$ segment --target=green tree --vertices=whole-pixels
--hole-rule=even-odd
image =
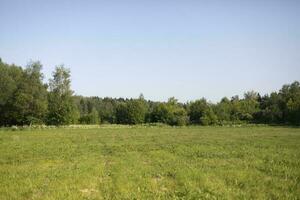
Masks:
[[[283,115],[283,120],[286,124],[287,123],[298,125],[300,124],[300,85],[298,81],[296,81],[291,84],[285,85],[284,85],[280,91],[279,94],[283,102],[280,103],[282,109]]]
[[[91,112],[88,114],[86,114],[84,115],[79,118],[79,122],[82,124],[99,124],[100,120],[98,112],[94,107]]]
[[[151,118],[150,122],[154,122],[165,123],[167,124],[168,123],[168,119],[170,114],[170,110],[169,112],[167,105],[164,103],[158,102],[160,103],[155,103],[155,105],[154,105],[152,110],[150,114],[150,120]]]
[[[117,121],[116,117],[117,101],[115,99],[109,98],[106,97],[98,102],[98,108],[99,116],[102,122],[106,123],[107,122],[112,123],[116,123]]]
[[[216,115],[220,124],[225,124],[231,121],[231,115],[232,107],[231,102],[228,98],[224,97],[222,100],[213,107],[214,112]]]
[[[218,120],[217,116],[213,111],[211,107],[208,107],[203,113],[203,114],[200,119],[200,123],[203,125],[213,125],[217,124]]]
[[[142,99],[133,99],[128,101],[125,103],[121,103],[117,108],[116,112],[117,122],[123,124],[140,124],[145,122],[145,118],[147,110],[147,107],[145,103]]]
[[[124,102],[122,102],[118,104],[116,108],[116,122],[119,124],[129,124],[128,113],[127,104]]]
[[[284,122],[283,117],[283,110],[284,102],[281,96],[276,92],[274,92],[269,95],[266,95],[261,98],[260,103],[260,110],[257,114],[256,112],[255,120],[256,122],[265,123],[270,123],[275,124],[282,123]]]
[[[218,121],[217,115],[215,114],[211,104],[206,101],[207,100],[203,98],[199,100],[194,101],[196,102],[191,102],[188,107],[188,113],[190,120],[191,123],[193,124],[212,125],[217,123]]]
[[[73,92],[71,89],[70,70],[62,66],[57,66],[53,74],[53,78],[50,79],[49,86],[50,91],[48,97],[49,106],[48,107],[48,123],[54,125],[63,125],[67,124],[76,123],[78,116],[78,112],[76,107],[74,103],[74,99],[72,98]]]
[[[23,76],[23,72],[22,68],[14,65],[9,65],[0,61],[0,114],[0,125],[3,126],[11,125],[15,125],[20,121],[18,117],[19,116],[18,111],[14,109],[15,107],[15,94],[18,88],[22,83]]]
[[[150,114],[151,122],[156,122],[165,123],[171,125],[175,125],[179,126],[186,125],[188,121],[188,118],[187,113],[183,106],[174,98],[173,97],[169,99],[167,103],[157,103],[152,110]]]
[[[47,103],[48,105],[47,96],[47,87],[43,83],[43,74],[41,73],[42,65],[39,61],[35,62],[30,62],[26,67],[23,74],[22,82],[15,93],[14,100],[15,104],[14,105],[14,109],[19,112],[18,123],[21,124],[26,124],[43,123],[47,112]]]
[[[178,100],[173,97],[171,97],[168,101],[166,105],[168,111],[167,118],[167,124],[171,125],[182,126],[187,124],[188,120],[188,118],[187,113],[182,104],[178,103]]]
[[[0,78],[0,95],[0,109],[2,114],[0,122],[4,125],[20,125],[36,123],[42,123],[46,114],[47,110],[47,92],[46,87],[43,83],[43,75],[41,72],[42,66],[40,62],[31,62],[26,66],[26,70],[22,70],[22,68],[14,66],[15,65],[10,66],[0,62],[0,69],[1,73]]]

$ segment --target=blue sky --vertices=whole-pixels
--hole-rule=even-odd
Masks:
[[[300,79],[300,1],[296,0],[226,0],[138,0],[81,1],[51,0],[0,0],[0,56],[6,63],[13,63],[23,66],[30,60],[40,60],[44,66],[43,71],[48,81],[55,66],[63,63],[67,67],[71,69],[72,77],[72,88],[78,94],[87,96],[138,97],[140,93],[144,93],[145,98],[153,100],[166,100],[173,95],[183,102],[204,97],[214,102],[220,100],[224,96],[230,97],[236,94],[240,95],[249,90],[255,90],[263,94],[278,90],[284,84]]]

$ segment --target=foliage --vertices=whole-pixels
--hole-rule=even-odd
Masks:
[[[48,97],[48,101],[49,105],[48,108],[48,112],[47,123],[53,125],[59,125],[70,124],[76,122],[78,117],[76,113],[77,111],[72,96],[73,92],[70,88],[71,84],[70,75],[70,70],[65,68],[64,66],[57,66],[53,75],[53,79],[50,80],[49,87],[50,89]]]
[[[47,109],[47,92],[46,87],[43,83],[43,74],[41,73],[42,65],[38,62],[30,62],[24,71],[21,67],[11,66],[0,62],[0,108],[1,114],[0,121],[0,125],[20,125],[38,123],[42,123],[46,115]]]
[[[232,115],[232,104],[230,100],[228,98],[224,97],[220,102],[213,106],[214,113],[217,115],[218,121],[221,124],[228,123],[226,122],[233,121],[232,118],[231,113]]]
[[[205,110],[203,114],[200,118],[200,123],[203,125],[213,125],[217,124],[218,120],[217,116],[210,107],[209,108]]]
[[[150,115],[151,121],[152,122],[156,122],[165,123],[171,125],[177,125],[181,126],[186,124],[188,120],[187,112],[186,111],[182,105],[178,103],[178,101],[174,98],[170,98],[167,103],[157,103],[154,107]]]
[[[300,87],[299,82],[296,81],[289,85],[284,85],[278,93],[274,92],[269,95],[266,95],[260,99],[259,105],[260,107],[260,111],[256,113],[256,121],[259,122],[278,124],[278,123],[283,124],[283,123],[288,124],[300,125]]]
[[[80,117],[78,121],[79,121],[80,124],[99,124],[100,120],[98,112],[94,109],[92,109],[92,111],[88,114],[86,114]]]
[[[116,115],[117,123],[124,124],[140,124],[145,122],[145,118],[147,110],[147,106],[145,102],[143,100],[139,99],[133,99],[124,103],[120,103],[117,108],[116,111]]]
[[[203,98],[199,100],[194,101],[196,102],[191,102],[188,106],[188,113],[190,118],[190,122],[193,124],[211,125],[216,123],[217,121],[216,117],[217,118],[212,109],[211,104],[210,106],[206,100],[206,99]]]
[[[175,126],[180,126],[188,124],[209,125],[218,125],[248,123],[279,124],[300,125],[300,86],[298,81],[283,86],[278,92],[274,92],[262,96],[258,93],[254,91],[249,91],[245,93],[243,99],[238,96],[234,96],[230,99],[223,97],[220,102],[214,103],[209,102],[204,98],[186,103],[179,103],[175,98],[171,98],[166,102],[162,102],[146,101],[142,93],[137,99],[87,97],[79,96],[74,96],[71,87],[71,78],[70,70],[62,66],[58,66],[53,73],[53,78],[49,81],[48,86],[43,82],[42,65],[39,61],[35,62],[29,62],[25,69],[14,64],[10,65],[5,63],[0,58],[0,126],[45,124],[58,125],[64,125],[77,123],[86,124],[112,123],[125,124],[158,123],[163,123]]]

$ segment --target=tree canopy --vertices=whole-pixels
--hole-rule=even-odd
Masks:
[[[244,123],[251,123],[300,125],[300,85],[298,81],[284,85],[278,92],[274,92],[262,96],[258,93],[254,91],[249,91],[245,93],[243,98],[236,96],[229,98],[225,97],[216,103],[211,103],[204,98],[190,102],[184,103],[180,103],[173,97],[166,102],[147,101],[142,94],[137,98],[126,99],[122,98],[108,98],[76,96],[71,88],[71,74],[70,70],[62,65],[56,67],[48,83],[44,83],[44,77],[42,73],[42,64],[38,61],[36,62],[30,61],[25,68],[11,64],[11,65],[4,63],[0,58],[0,126],[43,124],[58,125],[62,125],[78,123],[85,124],[113,123],[126,124],[159,123],[165,123],[173,126],[192,125],[218,125]]]

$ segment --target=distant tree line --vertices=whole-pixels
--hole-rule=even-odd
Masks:
[[[211,103],[204,98],[186,103],[181,103],[172,97],[166,102],[158,102],[145,100],[142,94],[136,99],[87,97],[79,96],[75,96],[71,88],[70,70],[62,66],[57,66],[54,71],[51,78],[46,85],[43,80],[42,67],[41,62],[31,62],[24,68],[19,66],[6,64],[0,58],[0,126],[43,124],[54,125],[83,124],[97,124],[101,123],[124,124],[161,123],[177,126],[188,125],[219,125],[249,123],[300,125],[300,85],[298,81],[285,85],[277,92],[262,96],[258,93],[253,91],[246,92],[241,100],[238,96],[234,96],[230,99],[223,97],[219,103]]]

